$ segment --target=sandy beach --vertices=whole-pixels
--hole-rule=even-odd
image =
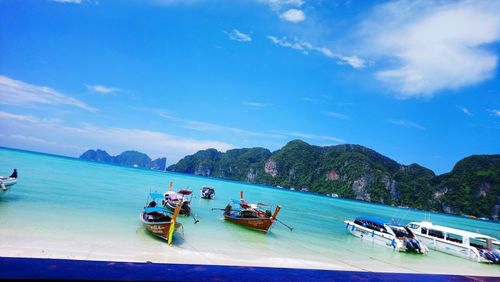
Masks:
[[[371,272],[449,274],[500,277],[500,267],[475,262],[431,250],[427,255],[415,255],[396,252],[391,249],[361,241],[347,232],[343,220],[366,214],[388,219],[397,215],[403,222],[418,220],[428,215],[421,211],[336,199],[234,182],[202,178],[179,174],[169,174],[84,162],[65,158],[4,150],[0,151],[7,162],[18,162],[29,164],[20,168],[24,176],[10,193],[0,199],[0,257],[37,258],[130,262],[141,262],[211,265],[278,267],[285,268],[339,270]],[[179,217],[183,227],[175,236],[172,247],[148,233],[142,225],[138,217],[149,192],[164,189],[171,179],[177,187],[200,187],[209,183],[217,188],[217,198],[211,201],[193,197],[191,206],[200,223],[195,224],[191,217]],[[294,227],[293,231],[274,223],[268,233],[264,234],[243,228],[223,220],[221,212],[212,209],[226,206],[228,200],[239,196],[239,191],[245,191],[249,201],[276,202],[282,206],[279,219]],[[499,224],[439,214],[432,214],[432,220],[437,223],[480,232],[493,236],[499,233]],[[55,167],[59,174],[50,173]]]
[[[458,268],[443,270],[436,267],[421,271],[410,266],[400,266],[374,259],[368,264],[364,264],[359,261],[337,258],[322,261],[297,258],[278,257],[268,253],[264,256],[249,255],[245,256],[211,253],[186,249],[181,247],[169,246],[165,242],[158,241],[154,249],[141,247],[133,244],[117,245],[104,241],[77,242],[68,238],[52,238],[37,236],[21,236],[9,237],[3,229],[0,233],[1,242],[0,247],[0,256],[7,257],[64,259],[79,260],[164,263],[239,266],[272,267],[287,268],[332,270],[400,273],[440,274],[500,277],[500,267],[491,267],[489,272],[482,268],[475,270]],[[475,262],[468,262],[474,266]],[[383,249],[380,251],[388,251]]]

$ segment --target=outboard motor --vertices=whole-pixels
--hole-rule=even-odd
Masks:
[[[415,248],[410,238],[405,237],[403,240],[403,242],[406,248],[406,251],[409,252],[415,251]]]
[[[500,250],[496,249],[494,251],[493,249],[490,253],[494,256],[496,260],[494,262],[498,264],[500,264]]]
[[[421,245],[419,244],[421,244],[417,239],[413,238],[414,239],[410,239],[415,248],[416,251],[420,253],[422,253]]]
[[[420,243],[418,240],[406,237],[405,236],[404,241],[403,240],[407,252],[413,252],[422,253]]]
[[[496,264],[499,264],[500,262],[500,252],[497,250],[490,251],[483,249],[482,248],[479,252],[482,257]]]

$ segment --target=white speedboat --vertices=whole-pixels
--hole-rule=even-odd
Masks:
[[[381,220],[368,217],[359,217],[352,221],[346,220],[346,229],[355,236],[367,241],[394,249],[398,251],[410,252],[422,254],[428,252],[428,248],[419,240],[418,240],[410,229],[404,226],[400,226],[386,223]]]
[[[421,222],[411,222],[406,226],[412,230],[417,237],[432,249],[453,255],[474,260],[478,262],[495,263],[500,263],[500,241],[492,237],[486,235],[433,224],[427,221]]]

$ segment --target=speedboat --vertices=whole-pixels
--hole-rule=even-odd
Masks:
[[[215,197],[215,189],[213,187],[207,186],[203,186],[200,191],[201,194],[201,198],[208,199],[214,199]]]
[[[433,224],[427,221],[423,221],[421,222],[410,222],[407,226],[415,235],[419,239],[429,246],[429,248],[456,256],[473,260],[477,262],[493,263],[500,264],[500,242],[495,238],[482,234]]]
[[[406,227],[387,223],[379,219],[367,217],[358,217],[353,221],[345,220],[346,228],[351,234],[364,240],[365,240],[400,251],[422,254],[427,253],[428,249],[424,243],[415,237],[412,231]]]
[[[173,235],[175,231],[179,229],[182,225],[176,221],[178,215],[180,211],[180,206],[177,206],[172,214],[169,210],[160,206],[157,201],[161,200],[163,197],[163,195],[158,193],[150,193],[149,198],[150,196],[151,202],[148,198],[148,204],[140,214],[140,219],[146,229],[154,235],[163,239],[166,240],[169,245],[173,242]]]

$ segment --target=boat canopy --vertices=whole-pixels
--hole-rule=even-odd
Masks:
[[[436,225],[435,225],[430,222],[425,221],[420,223],[412,222],[415,224],[420,224],[422,228],[423,227],[425,228],[432,229],[448,233],[450,233],[470,238],[488,240],[496,241],[496,238],[494,238],[490,236],[478,233],[453,228],[444,226]]]
[[[154,199],[162,199],[164,196],[162,194],[158,193],[150,193],[150,197]]]
[[[149,214],[149,213],[158,212],[170,212],[170,211],[164,208],[160,207],[147,207],[149,208],[145,208],[145,212]]]
[[[363,216],[359,217],[357,217],[356,220],[365,221],[367,221],[372,222],[377,224],[382,225],[386,224],[383,220],[375,218],[374,218]]]
[[[193,191],[185,190],[182,190],[178,191],[178,194],[186,195],[190,195],[192,192]]]
[[[174,191],[168,191],[164,194],[167,196],[171,198],[177,198],[177,193]]]

